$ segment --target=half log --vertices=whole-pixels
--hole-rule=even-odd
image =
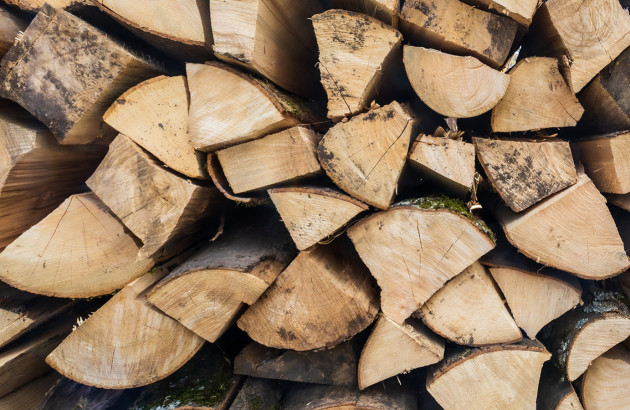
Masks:
[[[628,405],[628,380],[630,380],[630,351],[622,345],[618,345],[605,353],[601,356],[593,361],[583,376],[581,384],[581,395],[584,405],[587,409],[604,410],[620,410]]]

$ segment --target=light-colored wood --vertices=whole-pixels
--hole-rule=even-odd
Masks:
[[[351,220],[360,213],[368,210],[368,206],[346,195],[330,189],[311,187],[303,187],[301,188],[278,188],[269,190],[269,195],[296,245],[299,250],[305,250],[337,232]]]
[[[200,185],[183,179],[165,170],[150,156],[126,136],[120,134],[110,145],[108,154],[95,172],[87,182],[89,187],[144,244],[140,252],[141,257],[154,255],[163,246],[184,240],[190,240],[189,235],[199,230],[198,222],[203,219],[212,215],[212,211],[218,205],[219,193],[213,188]]]
[[[606,205],[606,201],[588,177],[584,174],[578,174],[578,183],[542,201],[519,214],[515,214],[506,207],[501,207],[497,212],[497,216],[509,241],[523,254],[537,262],[568,272],[585,279],[602,279],[616,275],[630,268],[630,263],[615,223]]]
[[[158,67],[135,56],[102,32],[69,13],[46,5],[25,31],[19,43],[7,53],[0,68],[0,95],[5,98],[12,99],[25,108],[46,125],[63,144],[83,144],[97,142],[102,138],[102,115],[115,99],[125,90],[143,80],[159,74]]]
[[[373,321],[378,311],[378,298],[376,288],[368,272],[354,255],[339,246],[317,246],[308,252],[301,252],[297,257],[279,276],[266,292],[238,319],[238,326],[257,342],[269,347],[290,349],[300,351],[319,349],[332,347],[362,331]]]
[[[429,392],[443,408],[450,409],[535,409],[540,372],[543,365],[551,356],[540,343],[528,341],[526,343],[479,348],[449,357],[445,362],[428,375],[426,385]]]
[[[321,168],[317,158],[317,148],[322,136],[308,128],[302,127],[294,127],[262,138],[218,151],[217,155],[224,174],[233,192],[237,194],[250,191],[265,189],[272,186],[313,176],[320,172]]]
[[[427,301],[417,312],[427,326],[440,335],[461,345],[479,346],[502,343],[515,343],[522,339],[521,331],[508,311],[495,287],[494,283],[484,266],[479,263],[475,262],[448,282]]]
[[[575,126],[582,116],[584,110],[558,70],[558,63],[556,59],[544,57],[529,57],[519,62],[509,72],[510,82],[503,98],[492,110],[491,123],[493,132],[507,132],[537,130],[546,128],[569,127]]]
[[[462,215],[445,209],[422,209],[412,204],[407,206],[397,206],[387,211],[377,213],[354,225],[348,230],[348,234],[361,258],[377,281],[381,289],[381,307],[384,314],[397,323],[402,323],[448,281],[494,247],[492,240],[474,223]]]
[[[542,4],[530,29],[531,36],[527,44],[533,55],[550,55],[558,58],[564,76],[573,92],[577,93],[594,77],[630,45],[630,17],[617,0],[552,0]]]
[[[337,386],[303,385],[295,384],[286,393],[281,404],[281,409],[292,410],[408,410],[416,409],[416,395],[406,389],[392,383],[385,387],[376,386],[360,392],[357,387],[349,386]]]
[[[540,380],[536,408],[540,410],[584,410],[578,396],[575,391],[572,384],[563,375],[561,370],[554,366],[552,362],[547,362],[543,367]]]
[[[103,120],[117,131],[127,136],[155,156],[168,167],[189,177],[201,179],[207,179],[205,156],[195,151],[190,141],[188,130],[188,118],[189,100],[186,79],[182,76],[173,77],[159,76],[143,82],[125,92],[116,101],[104,114]]]
[[[584,166],[586,172],[600,192],[604,193],[623,194],[630,193],[630,152],[630,132],[623,132],[619,133],[593,137],[573,142],[578,150],[578,157],[580,161]]]
[[[13,45],[18,33],[24,31],[27,26],[27,22],[1,6],[0,7],[0,57],[1,59]]]
[[[629,382],[630,378],[630,351],[622,345],[619,345],[610,350],[592,362],[582,379],[581,390],[582,399],[586,408],[590,410],[621,410],[628,407],[628,394],[630,390]]]
[[[397,28],[399,19],[401,0],[330,0],[329,3],[333,9],[341,9],[354,11],[374,17],[395,28]]]
[[[411,113],[396,102],[354,117],[347,122],[337,124],[326,133],[319,146],[319,158],[324,170],[337,186],[354,197],[370,205],[386,210],[393,201],[399,178],[407,156],[411,139],[415,132],[414,127],[416,123]]]
[[[48,375],[41,377],[23,386],[12,393],[0,398],[0,410],[14,410],[18,409],[25,410],[30,410],[39,409],[40,405],[44,402],[44,397],[51,387],[59,380],[60,376],[54,372],[50,372]]]
[[[358,372],[358,386],[362,390],[390,377],[439,362],[444,356],[444,340],[434,334],[417,319],[410,319],[401,325],[396,323],[382,314],[377,321],[361,353]]]
[[[367,109],[383,87],[385,78],[382,72],[388,72],[400,59],[402,36],[397,30],[370,16],[344,10],[335,9],[313,16],[312,20],[319,50],[319,69],[322,84],[328,96],[328,118],[338,121]]]
[[[539,0],[469,0],[470,4],[494,11],[505,15],[516,21],[520,24],[526,27],[530,25],[533,17],[539,5]]]
[[[36,13],[42,9],[46,3],[56,8],[62,8],[70,10],[81,9],[79,8],[84,7],[89,4],[89,0],[4,0],[6,4],[15,6],[27,12]]]
[[[504,97],[511,77],[484,64],[475,57],[461,57],[422,47],[416,47],[405,45],[404,50],[404,63],[406,72],[413,88],[420,99],[436,112],[447,117],[460,118],[475,117],[492,109]]]
[[[577,175],[571,150],[568,142],[554,139],[545,140],[503,139],[473,138],[478,159],[492,185],[507,205],[515,212],[523,211],[543,199],[572,185],[577,182]]]
[[[237,195],[233,193],[225,176],[222,169],[217,156],[216,153],[211,153],[207,155],[207,170],[213,183],[220,192],[228,199],[235,202],[249,206],[254,206],[266,203],[268,202],[268,198],[262,195],[257,195],[260,193],[252,193],[252,195]]]
[[[498,68],[506,61],[517,31],[518,23],[506,17],[491,13],[478,9],[456,0],[406,0],[402,6],[400,23],[402,32],[406,39],[424,46],[432,47],[450,53],[461,55],[472,55],[493,68]]]

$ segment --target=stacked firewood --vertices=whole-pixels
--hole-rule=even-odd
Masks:
[[[366,0],[0,0],[0,271],[0,410],[81,408],[352,409],[628,409],[630,393],[630,214],[630,13],[616,0]]]

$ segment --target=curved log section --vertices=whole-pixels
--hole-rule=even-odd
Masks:
[[[606,409],[613,410],[620,410],[628,405],[628,380],[630,380],[630,351],[622,345],[619,345],[610,350],[592,362],[582,379],[581,388],[581,395],[584,406],[588,409],[602,410]]]

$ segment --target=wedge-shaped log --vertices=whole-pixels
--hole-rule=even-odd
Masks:
[[[436,112],[447,117],[460,118],[465,118],[477,116],[490,110],[497,105],[506,92],[511,77],[484,64],[476,58],[457,56],[426,48],[409,46],[404,46],[404,63],[406,72],[413,88],[420,99]]]
[[[550,55],[558,58],[564,76],[573,92],[577,93],[594,77],[630,45],[630,17],[617,0],[552,0],[542,4],[530,29],[530,35],[527,45],[532,55]]]
[[[411,114],[397,102],[388,105],[354,117],[347,122],[338,124],[329,130],[321,141],[319,147],[319,158],[323,168],[336,185],[357,199],[381,209],[387,209],[393,201],[399,178],[407,156],[411,139],[414,134],[415,121]]]
[[[368,108],[377,95],[384,79],[383,72],[389,72],[400,59],[402,36],[397,30],[370,16],[343,10],[330,10],[313,17],[312,21],[319,49],[319,66],[321,81],[328,96],[328,118],[338,121],[345,117],[351,116]]]
[[[522,339],[521,331],[505,306],[499,294],[495,288],[495,284],[483,265],[476,261],[447,283],[424,304],[418,312],[419,315],[429,328],[446,338],[459,344],[471,346],[480,346],[501,343],[515,343]]]
[[[543,365],[552,355],[538,342],[528,340],[517,344],[483,347],[452,354],[441,364],[428,374],[426,384],[427,390],[444,409],[473,409],[506,408],[535,409],[540,372]]]
[[[545,198],[570,186],[577,182],[577,175],[569,142],[553,139],[545,140],[501,139],[473,138],[478,159],[492,185],[509,207],[516,212],[522,211]]]
[[[361,258],[377,281],[381,289],[381,305],[383,313],[397,323],[401,324],[449,280],[493,248],[493,242],[478,225],[459,213],[445,209],[423,209],[424,204],[420,201],[409,201],[386,211],[375,214],[354,225],[348,230],[348,234]]]
[[[358,386],[362,390],[390,377],[439,362],[444,356],[444,340],[433,333],[417,319],[410,319],[401,325],[394,322],[382,314],[377,321],[362,351],[359,363],[358,376]]]
[[[574,389],[572,384],[563,375],[561,371],[550,362],[546,362],[542,369],[537,399],[536,408],[542,410],[583,410],[580,400]]]
[[[630,265],[624,246],[614,221],[606,205],[606,201],[588,177],[584,174],[578,174],[578,183],[544,200],[523,212],[515,214],[506,207],[500,207],[496,213],[508,239],[521,253],[537,262],[568,272],[585,279],[602,279],[616,275],[628,269]]]
[[[303,385],[295,384],[288,390],[283,399],[281,408],[288,410],[324,410],[347,409],[376,410],[415,410],[417,405],[417,398],[408,390],[398,386],[390,385],[386,388],[375,386],[364,391],[359,391],[355,386],[331,386]]]
[[[48,127],[62,144],[84,144],[98,141],[101,134],[102,115],[111,104],[123,91],[143,80],[157,75],[160,70],[154,65],[135,56],[102,32],[69,13],[46,5],[29,26],[19,42],[6,54],[0,66],[0,95],[5,98],[12,99],[28,110]]]
[[[329,0],[328,3],[335,9],[341,9],[354,11],[374,17],[395,28],[398,26],[401,0]]]
[[[619,133],[591,137],[577,141],[574,143],[578,150],[578,157],[580,162],[584,164],[585,171],[599,190],[604,193],[623,194],[630,193],[630,168],[628,165],[630,162],[630,132],[621,132]]]
[[[269,190],[268,193],[298,249],[305,250],[337,232],[356,216],[360,213],[368,210],[368,206],[353,198],[330,189],[313,187],[305,187],[301,188],[278,188]]]
[[[630,380],[630,351],[622,345],[618,345],[593,361],[583,376],[581,386],[581,395],[584,406],[588,409],[622,409],[628,405],[628,380]]]
[[[378,311],[378,297],[374,283],[368,272],[355,255],[345,248],[346,244],[341,241],[332,245],[316,247],[308,252],[301,252],[297,257],[278,277],[268,290],[238,319],[238,326],[257,342],[270,347],[301,351],[319,349],[332,347],[362,331],[373,321]]]
[[[510,72],[510,82],[503,98],[492,110],[491,123],[493,132],[507,132],[537,130],[546,128],[567,127],[575,126],[582,116],[584,110],[576,97],[567,85],[558,68],[557,59],[544,57],[531,57],[518,62]]]
[[[17,36],[20,32],[25,30],[27,26],[27,22],[1,6],[0,7],[0,58],[2,58],[13,45]]]
[[[195,151],[190,141],[188,130],[188,118],[189,100],[186,79],[182,76],[173,77],[159,76],[143,82],[125,92],[116,101],[106,112],[103,117],[104,121],[119,132],[127,136],[152,154],[170,168],[189,177],[201,179],[207,179],[205,156]]]
[[[533,17],[538,7],[539,3],[537,0],[472,0],[468,2],[473,5],[498,12],[507,16],[516,21],[520,24],[526,27],[530,25]]]
[[[9,5],[15,6],[27,12],[36,13],[42,9],[46,3],[56,8],[62,8],[71,11],[78,10],[88,5],[89,5],[89,0],[6,0],[5,3]]]
[[[494,14],[475,8],[457,0],[410,0],[404,2],[401,11],[401,18],[400,23],[402,32],[407,40],[455,54],[464,55],[472,55],[493,68],[498,68],[506,61],[517,31],[518,23],[506,17]]]
[[[313,176],[322,171],[317,156],[317,148],[322,136],[308,128],[302,127],[294,127],[275,134],[268,135],[260,139],[221,150],[216,153],[224,174],[234,193],[238,194],[249,191],[263,189],[286,182],[297,180]]]
[[[0,410],[29,409],[40,409],[45,399],[45,396],[50,389],[56,384],[61,377],[56,372],[50,372],[50,373],[32,381],[0,399]]]
[[[232,201],[250,206],[256,206],[268,202],[268,198],[260,194],[260,192],[255,192],[250,195],[237,195],[231,190],[228,182],[223,172],[216,153],[210,153],[207,157],[207,169],[213,183],[220,192],[228,199]]]

